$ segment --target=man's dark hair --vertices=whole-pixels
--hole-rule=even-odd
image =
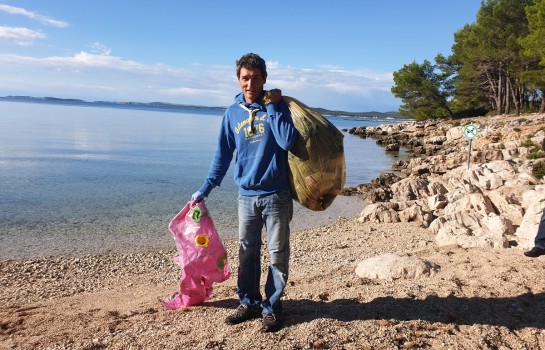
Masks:
[[[253,53],[249,53],[242,56],[236,63],[236,67],[237,78],[239,78],[241,69],[243,68],[255,70],[255,69],[259,69],[261,74],[263,78],[267,78],[266,64],[264,60],[258,55]]]

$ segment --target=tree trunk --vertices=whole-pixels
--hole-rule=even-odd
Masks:
[[[489,84],[490,90],[489,94],[488,94],[491,106],[491,110],[496,110],[497,114],[501,114],[501,102],[502,101],[498,100],[499,93],[496,88],[496,83],[494,79],[492,77],[489,70],[487,68],[485,71],[487,82]]]
[[[515,79],[515,83],[514,86],[511,80],[508,75],[507,83],[509,86],[509,90],[512,96],[514,105],[515,105],[516,110],[515,114],[517,115],[515,116],[520,116],[522,103],[523,88],[518,85],[520,85],[518,79]]]
[[[510,93],[512,90],[511,80],[510,79],[508,75],[506,73],[505,86],[505,114],[508,115],[510,114]]]
[[[445,103],[444,102],[443,107],[447,112],[450,118],[454,118],[454,114],[447,104]]]
[[[499,72],[498,77],[498,84],[496,100],[497,102],[497,111],[496,109],[497,115],[501,115],[502,111],[502,77],[501,72]]]
[[[517,84],[516,95],[516,103],[515,101],[516,109],[516,115],[519,116],[520,116],[521,110],[524,105],[523,102],[524,104],[523,98],[524,100],[524,90],[522,86],[519,86],[519,84]]]
[[[517,91],[518,91],[518,103],[519,109],[518,113],[520,114],[522,108],[526,106],[528,104],[524,102],[527,100],[527,95],[525,95],[524,87],[520,86]]]
[[[522,96],[521,89],[518,85],[519,85],[515,79],[515,88],[513,85],[510,78],[508,80],[509,90],[513,99],[513,102],[515,106],[516,110],[515,114],[517,115],[515,116],[520,116],[521,108],[521,94]]]

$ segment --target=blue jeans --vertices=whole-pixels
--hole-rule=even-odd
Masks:
[[[281,297],[288,279],[288,266],[290,251],[289,239],[290,235],[289,223],[293,215],[293,201],[289,191],[284,191],[273,194],[254,196],[238,196],[239,235],[239,259],[237,291],[241,304],[250,305],[260,305],[263,309],[262,313],[282,313]],[[262,233],[263,226],[265,226],[267,237],[267,245],[270,261],[265,288],[265,300],[262,300],[260,289]]]
[[[539,223],[537,235],[536,234],[534,245],[539,248],[544,249],[545,249],[545,209],[544,209]]]

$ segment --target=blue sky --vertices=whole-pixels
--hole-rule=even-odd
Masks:
[[[412,62],[432,61],[438,53],[450,55],[454,33],[466,24],[475,22],[481,0],[461,0],[309,1],[285,0],[233,2],[223,0],[151,1],[104,0],[83,1],[65,0],[30,1],[0,0],[0,96],[14,95],[50,96],[96,100],[151,102],[155,101],[212,106],[228,106],[239,89],[235,74],[235,61],[246,52],[259,53],[267,62],[269,77],[265,88],[280,88],[284,94],[295,97],[310,106],[349,111],[396,111],[400,103],[390,92],[393,72]]]

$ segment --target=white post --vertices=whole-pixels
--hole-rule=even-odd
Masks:
[[[468,155],[467,164],[467,170],[471,169],[470,168],[471,153],[472,143],[472,139],[469,139]]]
[[[476,125],[470,124],[464,127],[463,133],[465,137],[469,140],[468,155],[467,164],[467,168],[468,172],[470,168],[471,153],[472,143],[472,139],[477,136],[478,130],[478,129]]]

